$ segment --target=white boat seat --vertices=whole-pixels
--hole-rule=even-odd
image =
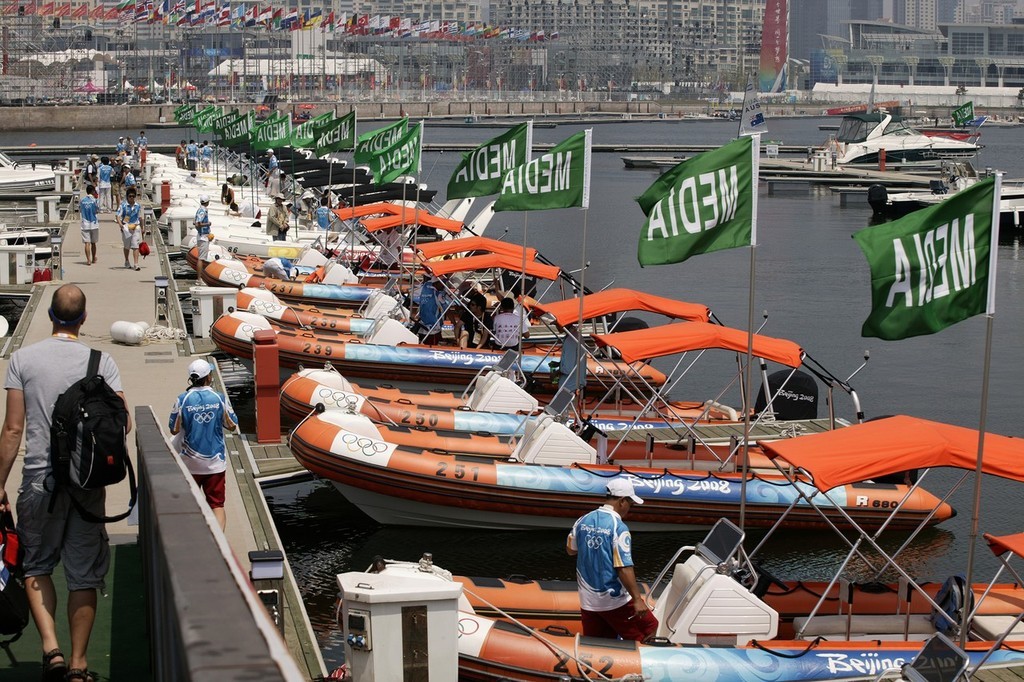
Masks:
[[[875,639],[892,640],[903,640],[903,633],[907,615],[894,614],[890,615],[854,615],[851,620],[850,638],[857,640]],[[819,636],[831,639],[846,639],[847,615],[817,615],[810,619],[806,617],[798,617],[793,620],[794,630],[798,632],[803,629],[802,639],[811,640]],[[936,631],[929,614],[911,614],[909,621],[909,640],[922,640],[933,635]]]
[[[1016,617],[1012,615],[975,615],[971,622],[971,629],[973,633],[977,633],[983,640],[996,640],[1014,623]],[[1008,638],[1019,640],[1024,639],[1024,623],[1018,622],[1012,629]]]
[[[730,576],[718,573],[716,566],[696,552],[683,563],[676,565],[669,585],[656,604],[653,613],[660,623],[655,634],[677,644],[741,644],[753,639],[771,639],[776,636],[778,627],[778,613]]]

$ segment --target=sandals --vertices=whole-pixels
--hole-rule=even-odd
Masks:
[[[87,670],[74,668],[76,669],[68,669],[65,676],[63,679],[67,682],[96,682],[95,674]]]
[[[61,649],[57,648],[43,654],[42,659],[42,678],[43,682],[60,682],[66,679],[67,669],[67,664]],[[60,658],[55,662],[54,658]]]

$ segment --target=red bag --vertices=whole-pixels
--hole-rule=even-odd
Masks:
[[[9,512],[4,512],[0,517],[0,562],[10,570],[14,570],[20,566],[20,546],[19,539],[15,531],[15,526],[12,514]]]
[[[52,271],[48,268],[35,268],[33,272],[33,283],[41,282],[52,281]]]
[[[150,248],[146,241],[142,241],[139,246],[139,252],[144,258],[150,254]]]

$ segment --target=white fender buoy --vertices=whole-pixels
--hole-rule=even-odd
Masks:
[[[131,345],[140,345],[145,336],[145,329],[138,323],[123,321],[117,321],[112,324],[110,331],[110,335],[115,342]]]
[[[143,321],[138,321],[133,324],[135,324],[142,328],[142,329],[144,333],[149,330],[151,326],[149,322]]]

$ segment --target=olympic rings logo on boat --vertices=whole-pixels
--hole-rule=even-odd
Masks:
[[[366,437],[362,437],[349,433],[345,433],[342,437],[342,441],[348,448],[352,452],[360,452],[365,456],[370,457],[377,454],[381,454],[387,450],[387,444],[381,441],[377,441]]]

